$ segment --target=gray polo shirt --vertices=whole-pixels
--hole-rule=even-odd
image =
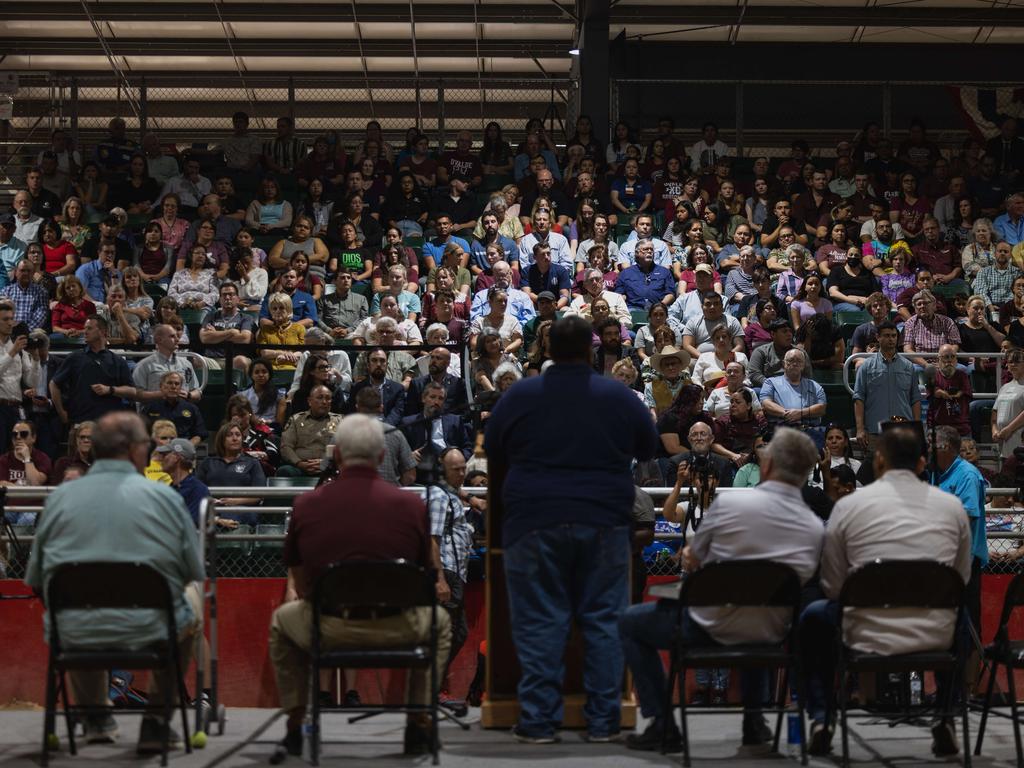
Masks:
[[[321,329],[329,333],[335,328],[344,327],[353,330],[368,314],[368,305],[365,297],[354,291],[350,291],[344,299],[337,292],[323,296],[319,302],[318,311],[319,316],[318,325]]]
[[[879,352],[866,359],[858,369],[856,375],[853,398],[864,403],[864,427],[868,433],[877,434],[881,431],[880,424],[890,421],[894,415],[907,420],[913,420],[912,405],[922,400],[916,373],[912,363],[898,354],[889,362]]]
[[[817,570],[824,538],[824,524],[804,502],[799,488],[780,482],[768,480],[749,492],[723,494],[714,500],[692,540],[692,552],[702,564],[720,561],[729,562],[745,559],[768,559],[790,566],[796,571],[802,583],[806,583]],[[743,643],[776,643],[784,637],[792,611],[786,608],[695,608],[690,611],[692,619],[718,642],[727,645]]]

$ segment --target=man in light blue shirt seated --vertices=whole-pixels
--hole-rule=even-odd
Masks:
[[[81,266],[76,270],[76,276],[82,284],[89,299],[97,303],[105,303],[107,291],[111,283],[121,281],[121,272],[114,267],[116,251],[116,245],[111,241],[101,242],[98,247],[96,259]]]
[[[634,229],[623,244],[619,248],[617,259],[619,265],[626,268],[635,264],[635,250],[640,240],[646,239],[651,241],[654,246],[654,263],[669,270],[672,266],[672,255],[665,241],[653,235],[654,217],[649,213],[639,213],[634,217],[633,224]]]
[[[821,449],[821,443],[813,428],[819,427],[826,408],[826,397],[822,386],[812,379],[804,377],[805,356],[803,350],[795,348],[787,351],[783,359],[783,374],[766,379],[760,393],[763,411],[771,423],[807,430]]]
[[[997,217],[992,224],[998,240],[1004,240],[1014,247],[1024,241],[1024,193],[1017,192],[1009,196],[1006,202],[1007,212]]]
[[[499,287],[505,291],[508,299],[507,314],[514,315],[522,326],[528,322],[536,316],[536,309],[530,297],[522,290],[512,287],[512,267],[504,261],[497,261],[492,268],[492,274],[494,278],[494,283],[492,287]],[[489,288],[479,291],[474,294],[471,306],[470,319],[474,320],[491,312],[488,297]]]
[[[61,485],[48,498],[33,542],[25,582],[42,596],[51,578],[63,564],[98,562],[142,562],[156,569],[167,581],[173,599],[181,665],[188,669],[196,638],[202,635],[199,587],[205,576],[199,552],[197,532],[181,497],[171,487],[145,479],[142,473],[149,461],[150,439],[141,417],[131,412],[115,412],[102,417],[92,432],[92,445],[95,461],[86,476]],[[65,611],[58,616],[61,644],[66,648],[93,649],[115,648],[138,649],[166,639],[166,621],[160,613],[150,610],[92,609]],[[74,671],[68,674],[74,701],[80,705],[109,706],[107,670]],[[90,714],[85,717],[86,743],[114,743],[118,727],[111,714]],[[151,715],[142,718],[138,747],[140,755],[160,751],[163,720]],[[170,695],[175,696],[173,683],[153,674],[149,690],[149,705],[160,704],[170,684]],[[180,747],[180,737],[171,729],[170,745]],[[45,630],[48,637],[51,630],[48,615]]]

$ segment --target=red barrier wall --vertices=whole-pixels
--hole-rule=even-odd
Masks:
[[[218,583],[218,613],[220,692],[221,701],[228,706],[251,707],[273,707],[277,705],[274,677],[267,651],[268,631],[272,612],[283,599],[285,579],[220,579]],[[0,679],[0,705],[14,700],[42,703],[44,698],[44,681],[48,650],[42,635],[42,606],[39,600],[1,600],[0,645],[8,662]],[[452,694],[463,696],[476,668],[476,652],[483,635],[483,595],[482,584],[468,585],[466,600],[470,629],[469,640],[452,667]],[[384,695],[394,702],[400,694],[403,678],[386,672],[363,671],[359,675],[358,686],[364,702],[381,702]],[[0,580],[0,596],[23,595],[31,593],[21,581]],[[194,671],[187,679],[190,689],[194,682]]]
[[[268,629],[272,613],[283,597],[285,579],[223,579],[218,581],[220,698],[227,706],[276,707],[276,689],[267,651]],[[47,650],[42,638],[42,606],[38,600],[1,600],[0,644],[8,661],[0,681],[0,705],[12,700],[42,703]],[[466,596],[467,615],[469,620],[469,639],[452,667],[452,694],[463,696],[476,669],[477,651],[484,632],[482,583],[468,585]],[[996,629],[1006,587],[1012,576],[985,576],[982,581],[983,641],[990,641]],[[359,674],[358,687],[365,702],[395,701],[400,694],[401,677],[385,672],[364,671]],[[0,596],[23,595],[29,592],[21,581],[0,580]],[[1011,636],[1024,638],[1024,617],[1018,613],[1011,624]],[[1018,685],[1024,690],[1024,673],[1018,673]]]

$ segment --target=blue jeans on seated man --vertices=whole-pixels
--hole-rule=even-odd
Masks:
[[[561,724],[563,712],[562,696],[565,648],[574,618],[581,631],[585,643],[583,681],[587,697],[584,714],[591,736],[606,736],[619,732],[624,662],[617,621],[629,602],[630,526],[600,527],[567,523],[534,530],[506,547],[504,557],[511,631],[521,669],[517,692],[520,708],[518,728],[524,734],[536,737],[552,736]]]
[[[836,637],[840,618],[838,601],[823,599],[810,603],[801,614],[799,627],[802,664],[806,680],[806,708],[809,718],[814,722],[827,724],[833,721],[837,705],[834,683],[838,666]],[[958,655],[966,652],[970,642],[968,623],[966,619],[958,623],[954,639]],[[943,702],[952,682],[952,674],[937,672],[935,676],[936,682],[936,702]]]
[[[668,681],[659,651],[670,649],[677,628],[678,604],[671,599],[630,606],[619,621],[619,632],[627,663],[633,674],[634,684],[643,717],[661,720],[667,716],[664,706]],[[759,711],[768,700],[769,671],[761,669],[744,669],[741,673],[742,698],[745,711]],[[687,608],[682,615],[682,624],[678,628],[683,643],[690,647],[721,646],[693,620]],[[680,691],[681,701],[686,691]]]
[[[847,302],[833,302],[833,312],[864,312],[866,311],[864,307],[859,305]]]

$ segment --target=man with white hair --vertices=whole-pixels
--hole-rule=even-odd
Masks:
[[[780,428],[760,455],[761,484],[744,494],[722,494],[711,504],[690,544],[682,550],[683,566],[690,573],[708,563],[755,559],[771,560],[794,568],[803,584],[817,571],[824,534],[823,523],[803,501],[800,490],[819,456],[812,440],[797,430]],[[782,642],[788,630],[789,608],[697,608],[684,610],[682,626],[677,623],[678,605],[673,599],[631,606],[619,620],[619,634],[633,678],[643,716],[652,720],[645,731],[627,737],[627,748],[650,751],[660,750],[664,723],[672,714],[664,709],[665,674],[659,651],[669,648],[677,632],[689,647]],[[742,687],[744,710],[742,743],[752,746],[770,741],[772,734],[759,710],[768,699],[767,670],[743,670]],[[681,489],[691,484],[685,463],[662,510],[666,519],[682,523],[685,506],[678,503]],[[668,745],[671,752],[680,750],[680,735],[674,721],[668,723]]]
[[[497,286],[505,290],[508,300],[507,313],[515,316],[522,326],[537,315],[533,302],[525,292],[512,286],[513,274],[512,268],[507,262],[499,261],[493,265],[491,269],[494,280],[493,286]],[[471,320],[489,314],[490,310],[488,296],[489,288],[475,292],[473,297],[470,314]]]
[[[281,762],[289,755],[302,755],[301,727],[306,709],[310,663],[312,607],[309,598],[318,579],[333,562],[357,560],[378,561],[402,559],[425,568],[437,568],[437,597],[442,603],[450,598],[450,590],[442,575],[439,553],[431,537],[424,501],[418,496],[400,490],[378,476],[377,467],[386,451],[382,423],[368,415],[355,414],[342,419],[334,432],[334,461],[342,471],[334,481],[295,499],[284,549],[284,560],[290,574],[286,600],[275,612],[270,627],[269,653],[274,667],[281,707],[287,714],[286,735],[277,747],[272,762]],[[431,608],[424,607],[392,612],[382,610],[369,614],[350,612],[345,616],[327,616],[321,620],[322,647],[335,648],[349,641],[384,647],[426,641],[430,636]],[[408,714],[404,742],[405,755],[429,752],[435,737],[427,714]],[[430,669],[417,669],[410,672],[408,699],[410,704],[427,705],[438,691],[429,689]],[[450,647],[451,624],[447,611],[438,611],[436,668],[447,659]]]
[[[588,268],[584,270],[582,283],[583,291],[575,297],[565,311],[564,315],[585,314],[590,314],[590,307],[594,301],[601,299],[605,300],[609,308],[609,316],[619,321],[624,328],[632,328],[632,317],[624,297],[620,294],[606,289],[603,274],[598,268]]]

